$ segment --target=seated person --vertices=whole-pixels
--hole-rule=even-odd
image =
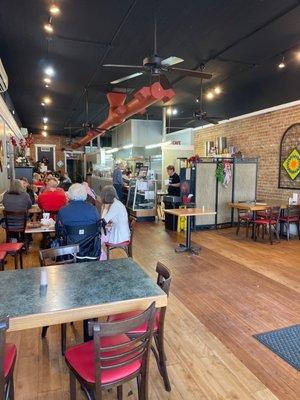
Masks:
[[[20,180],[23,187],[30,197],[32,204],[35,204],[35,200],[36,201],[34,192],[29,183],[27,178],[26,177],[22,177]]]
[[[126,208],[122,202],[118,200],[116,191],[114,187],[108,185],[103,187],[101,191],[100,195],[102,206],[102,217],[107,225],[106,224],[107,232],[107,237],[101,241],[111,244],[118,244],[130,241],[130,232],[128,220],[128,216]],[[100,255],[102,259],[105,259],[104,255]],[[105,249],[103,246],[103,253]]]
[[[4,193],[3,198],[3,204],[6,211],[26,211],[31,208],[32,202],[29,195],[26,191],[20,180],[16,179],[15,180],[11,180],[10,185],[10,189]]]
[[[80,247],[79,257],[90,257],[95,258],[100,256],[101,247],[100,230],[100,215],[96,207],[86,201],[87,197],[87,192],[85,188],[82,184],[76,183],[71,185],[68,191],[69,203],[65,207],[61,208],[57,216],[56,223],[57,234],[63,236],[65,240],[65,244],[73,244],[78,243]]]
[[[42,210],[46,211],[59,211],[61,207],[67,204],[67,198],[62,188],[58,188],[58,182],[56,178],[52,177],[47,180],[46,187],[44,191],[38,196],[38,205]]]

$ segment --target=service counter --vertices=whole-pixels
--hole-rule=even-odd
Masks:
[[[95,192],[98,195],[100,195],[101,190],[104,186],[108,185],[112,185],[112,178],[106,177],[102,177],[94,175],[92,175],[91,178],[91,187]]]

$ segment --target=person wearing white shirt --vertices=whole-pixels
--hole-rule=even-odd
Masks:
[[[102,242],[107,243],[114,244],[118,244],[130,241],[130,232],[128,220],[128,216],[126,208],[122,202],[117,199],[117,194],[115,188],[112,186],[107,185],[101,190],[100,197],[102,205],[101,215],[104,220],[106,224],[107,234],[106,236],[102,236]],[[103,246],[102,250],[105,251],[105,246]]]

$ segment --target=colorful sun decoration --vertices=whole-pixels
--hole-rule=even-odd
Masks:
[[[295,148],[284,161],[283,164],[283,166],[287,172],[289,176],[294,181],[300,172],[300,155],[299,153]]]

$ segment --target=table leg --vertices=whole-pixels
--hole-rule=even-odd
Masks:
[[[199,246],[192,246],[191,243],[191,216],[187,216],[187,226],[186,237],[186,241],[185,245],[183,244],[179,244],[179,246],[175,248],[175,252],[190,252],[194,254],[199,254],[201,247]]]

